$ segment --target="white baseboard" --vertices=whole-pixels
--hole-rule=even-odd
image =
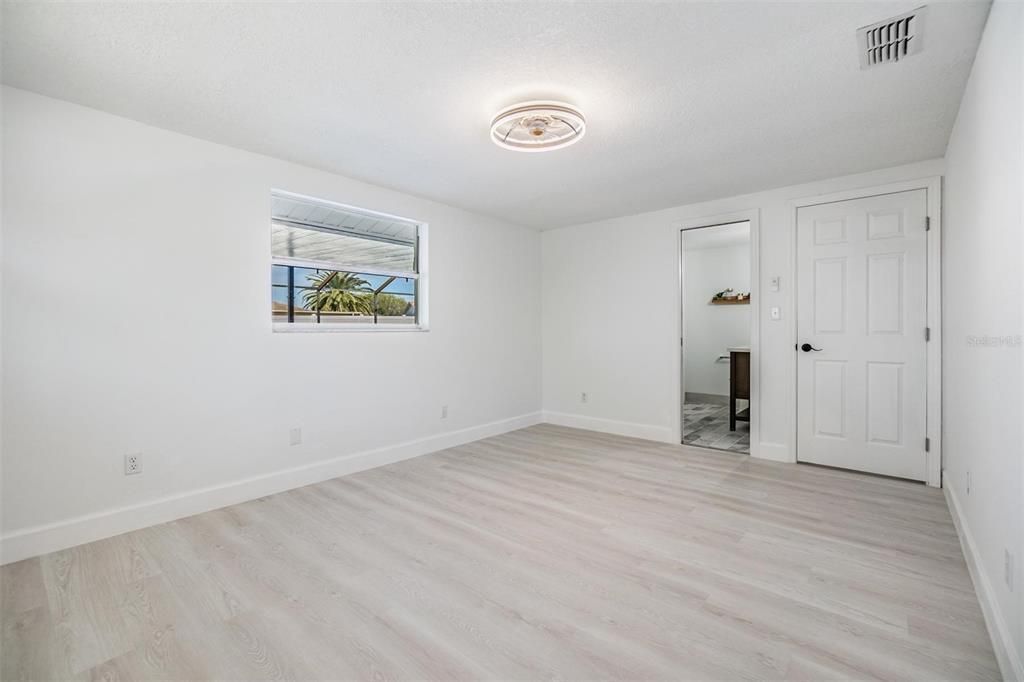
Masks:
[[[979,555],[970,529],[966,522],[956,494],[951,486],[946,485],[943,489],[982,610],[988,631],[991,638],[1003,679],[1009,681],[1024,682],[1024,667],[1021,662],[1021,653],[1016,650],[1013,638],[996,598],[994,589],[980,563]]]
[[[363,452],[348,455],[219,485],[16,531],[0,538],[0,565],[155,525],[349,474],[396,462],[541,423],[541,413],[537,412]]]
[[[674,443],[675,439],[671,428],[651,425],[611,420],[575,414],[543,411],[543,422],[569,427],[649,440],[662,442]]]
[[[793,451],[788,445],[780,443],[771,443],[761,442],[751,454],[756,458],[787,463],[795,463],[796,461]]]
[[[672,429],[668,427],[605,419],[576,414],[544,411],[542,421],[546,423],[661,442],[678,444]],[[751,455],[756,458],[789,463],[796,461],[788,445],[774,443],[761,443],[758,447],[752,450]]]

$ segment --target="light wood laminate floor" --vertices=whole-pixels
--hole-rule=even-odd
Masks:
[[[2,570],[2,679],[583,679],[998,679],[997,665],[944,498],[938,490],[899,481],[543,425],[6,566]]]

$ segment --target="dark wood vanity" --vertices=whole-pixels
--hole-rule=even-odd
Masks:
[[[750,393],[750,353],[749,348],[730,348],[730,384],[729,407],[729,427],[731,432],[735,430],[737,421],[750,421],[750,411],[749,407]],[[737,412],[737,399],[743,399],[747,401],[749,406]]]

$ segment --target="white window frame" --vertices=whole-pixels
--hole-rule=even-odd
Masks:
[[[272,189],[269,195],[322,204],[341,210],[386,220],[399,221],[416,224],[416,273],[398,272],[358,266],[345,266],[343,271],[382,276],[399,276],[416,280],[416,321],[412,324],[395,324],[363,323],[339,324],[278,322],[271,321],[273,332],[294,333],[346,333],[359,332],[392,333],[423,332],[429,329],[428,224],[417,220],[283,190]],[[274,256],[271,248],[269,261],[267,290],[268,296],[272,288],[272,270],[274,265],[286,265],[307,268],[339,270],[340,263]],[[274,219],[271,211],[270,219]]]

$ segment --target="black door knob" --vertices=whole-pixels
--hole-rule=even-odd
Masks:
[[[822,350],[817,348],[808,343],[805,343],[801,345],[801,350],[806,353],[807,352],[815,351],[817,352]]]

